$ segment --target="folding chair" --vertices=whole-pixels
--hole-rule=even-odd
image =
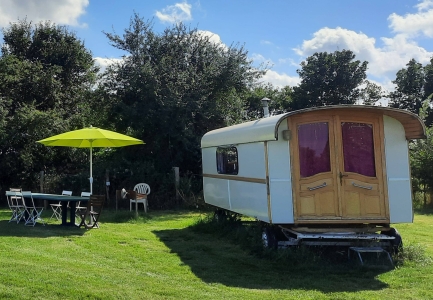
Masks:
[[[54,216],[57,220],[61,220],[62,216],[62,205],[60,201],[58,203],[50,204],[51,208],[53,209],[53,213],[51,217],[50,216],[50,221]],[[62,193],[62,195],[66,195],[70,196],[72,195],[72,191],[63,190]]]
[[[12,192],[6,195],[8,203],[8,205],[12,212],[12,215],[9,221],[10,222],[15,220],[18,224],[23,217],[24,210],[24,206],[19,202],[22,202],[22,197],[17,195],[18,192],[21,192],[21,189],[16,189],[12,188],[9,190]]]
[[[84,210],[80,210],[79,213],[81,220],[79,227],[83,226],[87,229],[96,228],[94,227],[99,228],[99,225],[98,221],[102,211],[103,206],[105,199],[105,195],[90,195],[90,197],[88,201],[87,202],[87,206]],[[89,218],[89,221],[86,220]]]
[[[36,207],[33,199],[32,194],[30,191],[22,191],[21,193],[23,201],[24,209],[25,209],[24,214],[25,225],[28,226],[33,226],[33,228],[36,224],[38,220],[39,221],[45,226],[45,222],[42,218],[41,216],[43,209],[43,207]],[[28,200],[26,204],[25,198],[29,199]]]
[[[88,207],[85,206],[81,206],[81,201],[78,201],[76,204],[76,210],[75,212],[77,220],[78,218],[79,220],[80,216],[79,212],[84,210]],[[89,192],[81,192],[81,197],[90,197],[91,193]]]

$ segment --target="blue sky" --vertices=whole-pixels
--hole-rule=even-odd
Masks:
[[[388,91],[392,90],[396,72],[404,67],[411,57],[426,65],[433,56],[433,0],[312,0],[308,1],[294,0],[217,0],[186,1],[166,0],[152,1],[148,0],[0,0],[0,27],[7,27],[10,23],[25,18],[34,22],[49,20],[60,25],[67,25],[70,30],[74,31],[92,53],[99,65],[104,66],[121,57],[123,53],[110,46],[102,31],[121,34],[128,26],[134,11],[147,20],[154,19],[154,30],[158,32],[180,20],[192,28],[198,28],[204,34],[213,35],[213,40],[227,45],[236,44],[243,45],[256,66],[262,63],[269,63],[271,69],[263,79],[277,86],[296,85],[299,81],[296,70],[300,68],[300,62],[317,52],[349,49],[355,53],[357,59],[369,62],[367,73],[369,79],[379,84]]]

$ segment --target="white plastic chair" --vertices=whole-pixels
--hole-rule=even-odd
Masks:
[[[147,197],[150,193],[151,191],[149,185],[145,183],[140,183],[136,185],[135,186],[133,190],[137,193],[136,198],[137,199],[130,199],[130,211],[132,211],[132,204],[135,203],[136,207],[136,212],[138,209],[138,203],[142,203],[144,207],[144,211],[147,213],[148,208]]]
[[[50,216],[50,220],[54,217],[58,220],[60,220],[62,217],[62,205],[60,201],[58,203],[50,204],[51,208],[53,209],[53,213],[51,217]],[[62,192],[62,196],[63,195],[71,196],[72,195],[72,191],[63,190]]]
[[[36,207],[33,199],[32,194],[30,191],[22,191],[23,204],[25,209],[24,216],[25,220],[25,224],[23,225],[29,226],[33,226],[33,228],[36,224],[38,220],[39,221],[45,226],[45,222],[42,218],[41,215],[44,208],[42,207]],[[25,198],[27,198],[27,203],[26,203]]]

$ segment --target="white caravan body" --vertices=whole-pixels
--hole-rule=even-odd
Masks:
[[[270,224],[369,224],[384,225],[413,222],[412,198],[408,146],[408,140],[425,138],[425,126],[418,116],[407,111],[382,107],[353,105],[339,105],[306,109],[290,112],[211,131],[205,134],[201,140],[203,173],[203,185],[205,202],[219,208],[257,219]]]

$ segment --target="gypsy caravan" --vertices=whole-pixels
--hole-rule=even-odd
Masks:
[[[413,222],[412,198],[408,146],[408,140],[425,138],[425,126],[417,115],[403,110],[382,107],[354,105],[339,105],[311,108],[290,112],[211,131],[205,134],[201,140],[203,171],[203,185],[205,202],[216,207],[219,214],[234,213],[255,218],[265,225],[262,235],[265,245],[274,247],[303,244],[322,245],[370,245],[373,240],[376,246],[395,246],[401,243],[401,238],[391,224]]]

